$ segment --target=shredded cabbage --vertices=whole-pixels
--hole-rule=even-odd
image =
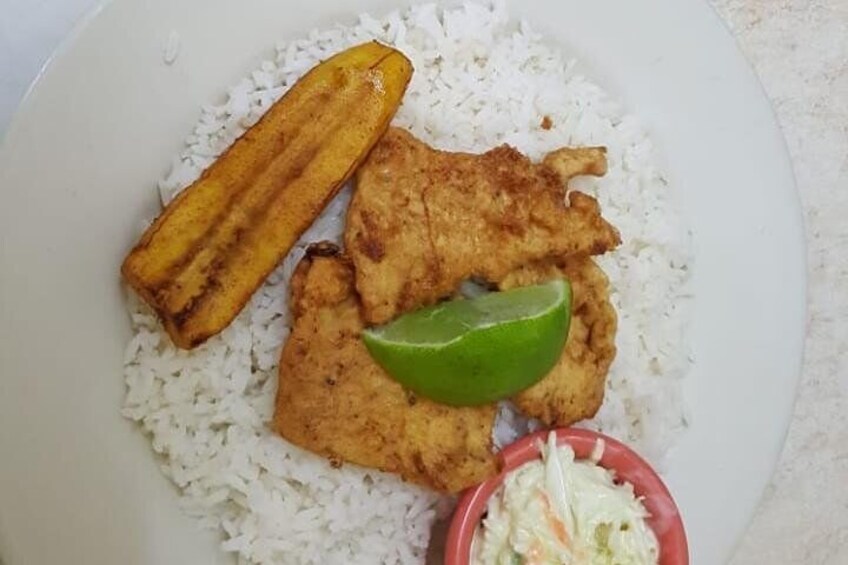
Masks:
[[[645,520],[649,514],[628,483],[617,485],[611,472],[597,465],[604,448],[600,441],[589,460],[575,461],[575,454],[569,445],[557,446],[553,431],[542,449],[542,460],[528,463],[508,474],[502,487],[493,495],[488,504],[487,515],[476,532],[472,550],[472,563],[476,565],[542,565],[546,564],[581,565],[646,565],[658,563],[659,549],[657,538]]]

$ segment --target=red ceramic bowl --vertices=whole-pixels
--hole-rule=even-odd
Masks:
[[[666,487],[650,465],[633,451],[618,441],[599,433],[578,429],[555,429],[558,445],[569,444],[578,459],[588,459],[598,439],[605,442],[604,452],[599,464],[615,472],[616,477],[633,485],[635,494],[643,498],[643,503],[651,516],[647,521],[657,536],[660,549],[659,565],[689,565],[687,541],[683,524],[677,507]],[[545,430],[525,437],[503,449],[499,455],[503,470],[499,475],[463,493],[453,517],[446,542],[445,565],[465,565],[469,563],[472,540],[476,529],[485,512],[488,500],[503,482],[506,474],[524,464],[540,457],[539,442],[546,443],[550,430]]]

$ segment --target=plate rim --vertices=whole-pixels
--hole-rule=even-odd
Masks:
[[[90,27],[106,10],[119,3],[115,0],[98,0],[85,14],[74,23],[71,29],[43,64],[35,77],[30,83],[15,109],[0,140],[0,156],[7,153],[32,108],[34,95],[55,67],[61,65],[64,59]],[[726,22],[709,2],[702,0],[694,0],[706,6],[732,42],[735,49],[746,65],[764,101],[773,122],[777,126],[784,160],[789,166],[792,199],[797,223],[800,228],[803,270],[800,274],[800,289],[802,293],[801,315],[806,325],[809,319],[809,255],[806,242],[808,232],[803,203],[799,193],[794,164],[784,135],[782,131],[772,102],[754,67],[741,50],[735,35]],[[736,550],[748,531],[761,505],[765,491],[773,478],[785,448],[786,439],[794,419],[798,388],[802,378],[808,352],[805,326],[801,332],[796,366],[793,371],[792,398],[789,414],[780,432],[780,448],[771,462],[769,479],[763,485],[757,497],[758,501],[752,513],[748,518],[744,531],[739,534],[733,546],[731,555]],[[0,543],[5,539],[0,530]],[[346,10],[355,11],[346,5]],[[666,158],[663,151],[660,158]],[[611,91],[615,97],[617,91]]]

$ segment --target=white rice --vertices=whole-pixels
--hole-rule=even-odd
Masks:
[[[355,25],[310,32],[307,37],[278,45],[275,56],[229,90],[225,104],[205,107],[186,148],[159,187],[164,201],[189,184],[311,66],[348,46],[373,39],[395,45],[413,60],[415,74],[395,122],[433,145],[454,150],[482,151],[507,142],[535,158],[561,145],[606,145],[611,169],[604,179],[578,179],[575,186],[599,197],[605,216],[622,231],[624,246],[600,260],[613,284],[612,300],[619,314],[618,355],[610,374],[603,409],[588,425],[624,440],[657,463],[685,424],[679,382],[687,369],[687,282],[690,259],[689,236],[667,185],[656,166],[653,145],[641,125],[599,87],[580,74],[568,55],[552,47],[525,24],[510,21],[502,3],[468,4],[446,11],[429,4],[375,19],[364,14]],[[451,502],[388,475],[347,465],[334,470],[322,459],[288,444],[265,428],[272,415],[279,353],[287,334],[287,282],[307,243],[324,239],[339,241],[349,194],[346,190],[331,205],[229,328],[192,353],[175,349],[151,312],[132,295],[129,300],[134,336],[126,349],[125,376],[128,388],[123,413],[140,424],[150,437],[165,474],[181,489],[183,507],[205,525],[223,531],[223,549],[238,554],[240,563],[421,563],[424,558],[432,522]],[[555,125],[549,132],[539,127],[545,114]]]

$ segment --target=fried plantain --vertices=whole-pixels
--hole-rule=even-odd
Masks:
[[[226,327],[238,314],[255,291],[358,166],[385,131],[397,109],[413,71],[411,64],[402,53],[373,41],[353,47],[321,63],[299,80],[265,115],[205,171],[199,179],[172,201],[144,234],[122,264],[122,274],[133,289],[155,309],[176,346],[191,349]]]

